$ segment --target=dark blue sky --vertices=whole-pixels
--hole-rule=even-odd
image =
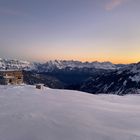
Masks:
[[[126,63],[135,62],[140,60],[139,53],[140,55],[140,1],[138,0],[0,0],[0,57],[5,58],[10,58],[23,59],[33,61],[45,61],[51,59],[72,59],[86,61],[111,61],[115,63]]]

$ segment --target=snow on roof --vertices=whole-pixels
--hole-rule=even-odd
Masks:
[[[1,69],[3,70],[0,70],[0,72],[8,72],[19,71],[23,71],[21,70],[15,69],[11,69],[5,70]]]

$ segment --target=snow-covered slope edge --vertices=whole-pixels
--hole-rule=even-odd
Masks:
[[[120,95],[129,94],[140,94],[140,63],[135,63],[137,64],[132,64],[127,66],[123,68],[113,72],[107,73],[98,77],[99,78],[90,78],[86,81],[85,81],[81,87],[81,90],[86,92],[97,93],[111,93]]]
[[[0,137],[1,140],[119,140],[140,140],[140,118],[139,120],[140,112],[140,96],[134,96],[130,95],[126,96],[106,95],[93,95],[75,91],[57,90],[50,89],[46,88],[43,90],[38,90],[31,86],[21,86],[16,87],[4,86],[0,86]]]

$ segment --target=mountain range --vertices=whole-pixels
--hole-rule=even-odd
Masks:
[[[60,60],[48,61],[44,63],[31,62],[19,60],[15,60],[1,59],[0,57],[0,69],[6,69],[4,68],[13,69],[20,69],[29,70],[33,70],[41,72],[47,72],[52,71],[58,69],[63,70],[61,69],[66,69],[68,68],[72,70],[76,68],[82,69],[83,68],[87,68],[104,69],[108,69],[112,70],[117,69],[125,65],[117,65],[113,64],[110,62],[96,62],[98,61],[90,62],[83,62],[70,60],[68,61],[64,60]]]
[[[48,61],[44,63],[33,62],[33,63],[25,61],[17,60],[0,59],[0,69],[21,69],[23,70],[24,78],[24,82],[28,84],[31,84],[42,83],[51,88],[68,89],[78,90],[88,92],[94,94],[98,94],[102,93],[111,94],[109,93],[120,95],[128,94],[133,93],[139,93],[140,85],[140,63],[130,64],[126,65],[120,64],[113,64],[109,62],[84,62],[76,61],[70,60],[72,61],[60,60]]]

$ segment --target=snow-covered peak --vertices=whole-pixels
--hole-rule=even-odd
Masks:
[[[32,64],[30,62],[21,60],[12,60],[4,59],[0,59],[0,69],[7,69],[5,68],[10,69],[26,69],[31,68]]]
[[[69,60],[70,61],[62,60],[57,61],[59,60],[55,60],[53,61],[49,61],[45,63],[46,67],[51,68],[53,68],[64,69],[68,67],[71,68],[88,68],[103,69],[116,69],[117,67],[117,66],[109,62],[96,62],[98,61],[92,62],[84,62]]]
[[[131,72],[136,73],[140,73],[140,63],[135,64],[131,65],[132,69],[131,68]]]
[[[54,60],[48,61],[45,63],[31,63],[27,61],[17,60],[0,59],[0,69],[6,69],[4,68],[13,69],[24,69],[29,70],[46,71],[44,72],[49,71],[51,71],[57,69],[62,70],[60,69],[64,69],[68,68],[71,69],[79,68],[77,69],[86,68],[103,69],[110,70],[114,70],[119,68],[118,66],[109,62],[96,62],[98,61],[92,62],[83,62],[71,60],[67,61],[68,60]]]

